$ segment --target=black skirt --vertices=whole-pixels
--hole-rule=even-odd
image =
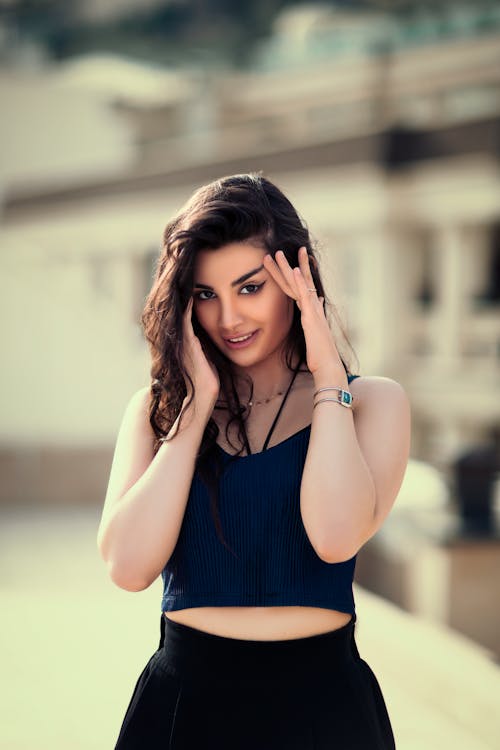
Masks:
[[[381,688],[371,668],[359,655],[354,636],[356,615],[343,627],[323,634],[289,640],[255,641],[218,636],[166,619],[162,613],[160,647],[150,658],[138,679],[122,724],[114,750],[395,750],[395,741]]]

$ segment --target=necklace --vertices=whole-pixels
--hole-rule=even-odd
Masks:
[[[266,437],[262,451],[265,451],[267,447],[273,431],[285,404],[285,402],[290,392],[296,377],[299,371],[300,365],[303,360],[301,359],[295,370],[290,382],[287,388],[283,399],[277,413]],[[251,455],[252,451],[250,447],[244,423],[245,420],[242,420],[243,434],[244,443],[247,451],[247,455]],[[274,394],[263,401],[255,402],[252,401],[248,403],[248,406],[259,403],[266,403],[280,394]],[[238,397],[233,385],[233,391],[237,399]],[[283,390],[278,393],[283,393]]]
[[[252,400],[248,402],[248,407],[256,405],[266,404],[278,396],[283,395],[285,391],[285,388],[283,388],[276,393],[262,400],[256,401],[257,400]],[[290,388],[295,378],[297,371],[295,371],[291,381],[287,387]],[[299,365],[300,367],[300,362]]]
[[[263,400],[258,401],[254,400],[249,401],[247,404],[248,408],[249,407],[256,405],[260,405],[269,403],[270,401],[274,399],[278,396],[284,394],[284,390],[281,390],[276,393],[268,397]],[[220,402],[220,400],[217,401]]]
[[[280,395],[283,395],[284,391],[285,390],[280,390],[275,394],[263,400],[259,401],[254,401],[252,400],[248,402],[248,406],[259,405],[268,403],[275,398]]]
[[[283,387],[282,389],[268,397],[262,400],[257,400],[259,401],[253,399],[247,402],[246,408],[258,405],[267,404],[278,396],[285,394],[285,390]],[[298,370],[299,364],[297,370],[294,374],[291,381],[287,387],[290,388],[294,380]],[[217,407],[220,408],[224,408],[224,405]],[[218,403],[223,403],[219,400],[218,398]]]

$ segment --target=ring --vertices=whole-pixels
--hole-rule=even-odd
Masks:
[[[311,291],[315,292],[318,291],[314,288],[310,289],[312,288],[308,288],[307,291]]]

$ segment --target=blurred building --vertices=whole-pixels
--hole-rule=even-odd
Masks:
[[[292,10],[279,19],[273,39],[261,49],[252,71],[234,72],[132,70],[129,62],[87,59],[31,75],[39,106],[31,109],[11,70],[0,86],[10,94],[8,111],[10,166],[2,182],[1,251],[0,261],[3,334],[1,461],[4,478],[2,502],[99,503],[103,500],[112,448],[124,406],[133,391],[148,382],[148,353],[139,328],[140,311],[150,284],[164,224],[198,185],[225,174],[261,169],[285,190],[320,242],[321,258],[330,297],[343,317],[359,359],[361,374],[387,375],[403,383],[413,406],[412,457],[431,463],[451,479],[451,467],[458,452],[496,438],[500,414],[500,17],[492,5],[488,25],[472,10],[451,14],[446,32],[437,32],[431,16],[422,15],[410,30],[390,18]],[[96,131],[83,111],[75,120],[75,104],[90,96],[109,119]],[[37,169],[22,159],[35,145]],[[60,90],[60,98],[44,99],[48,90]]]

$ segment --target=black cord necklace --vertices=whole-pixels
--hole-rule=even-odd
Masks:
[[[266,450],[270,439],[277,422],[282,411],[285,403],[299,370],[302,363],[302,359],[299,359],[299,361],[286,391],[276,415],[266,437],[262,450],[262,452]],[[249,444],[245,428],[243,423],[243,428],[245,441],[245,445],[248,454],[252,454]]]

